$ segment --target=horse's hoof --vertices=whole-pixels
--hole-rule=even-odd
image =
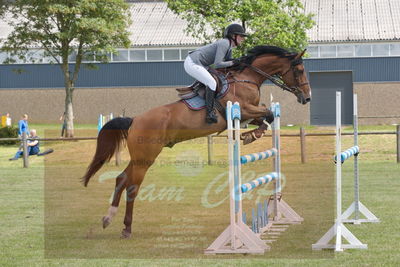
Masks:
[[[246,136],[243,140],[243,145],[246,145],[252,143],[254,141],[252,137],[250,136]]]
[[[127,239],[131,238],[131,233],[129,232],[125,229],[123,229],[121,235],[121,239]]]
[[[104,229],[108,226],[110,225],[111,221],[111,219],[109,217],[105,216],[102,218],[103,228]]]

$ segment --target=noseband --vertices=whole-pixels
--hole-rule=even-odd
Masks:
[[[249,64],[246,64],[247,67],[259,74],[260,74],[273,83],[279,87],[286,91],[288,91],[296,95],[301,94],[302,92],[300,88],[300,87],[308,84],[308,81],[307,83],[303,83],[299,85],[294,87],[290,87],[286,85],[282,78],[291,71],[292,71],[295,79],[297,82],[300,75],[298,70],[294,67],[296,66],[303,63],[302,57],[291,61],[290,68],[282,74],[278,75],[271,75],[261,70],[260,69]]]

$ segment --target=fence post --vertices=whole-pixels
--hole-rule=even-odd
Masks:
[[[302,164],[306,163],[306,147],[305,149],[306,144],[305,135],[306,137],[305,130],[303,127],[300,127],[300,137],[301,153],[301,162]]]
[[[23,166],[24,168],[28,168],[29,167],[28,150],[27,140],[27,136],[26,132],[23,132],[22,135],[22,140],[23,156]]]
[[[208,165],[213,165],[213,159],[212,161],[213,151],[213,135],[209,135],[207,136],[208,152]]]
[[[396,154],[397,152],[397,163],[400,163],[400,125],[397,125],[396,129],[396,133],[397,147]]]

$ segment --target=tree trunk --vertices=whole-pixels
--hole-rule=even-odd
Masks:
[[[73,88],[69,87],[66,88],[65,107],[65,112],[66,130],[65,137],[74,137],[74,127],[73,118],[74,120],[73,111]]]

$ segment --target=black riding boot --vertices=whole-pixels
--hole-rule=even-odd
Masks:
[[[217,123],[217,116],[214,107],[215,96],[215,92],[213,91],[208,87],[206,87],[205,92],[205,97],[207,114],[206,117],[206,122],[210,124],[213,123]]]

